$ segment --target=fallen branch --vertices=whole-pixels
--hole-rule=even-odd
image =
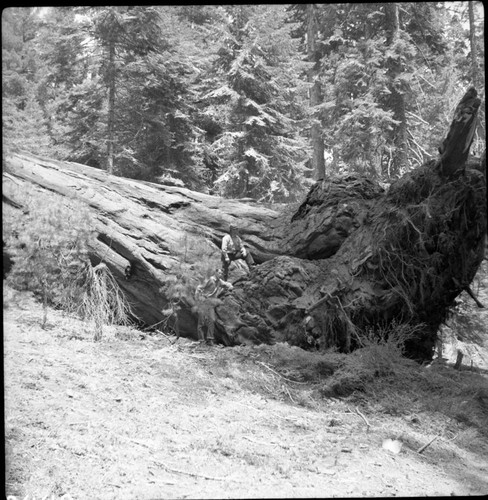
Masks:
[[[356,413],[363,419],[367,426],[367,432],[369,431],[370,425],[368,421],[364,415],[362,414],[358,408],[356,408]]]
[[[411,132],[409,131],[408,130],[410,137],[411,141],[417,146],[422,153],[426,155],[427,158],[431,158],[433,156],[429,153],[421,146],[416,142]]]
[[[458,433],[454,435],[455,436],[449,439],[444,439],[443,437],[442,441],[447,442],[451,442],[453,441],[458,437],[459,433]]]
[[[257,361],[258,364],[260,364],[266,368],[273,373],[277,375],[287,381],[292,383],[299,384],[307,384],[307,382],[305,382],[295,381],[287,378],[264,363],[260,361]]]
[[[424,450],[434,442],[439,436],[437,435],[426,444],[421,447],[417,450],[417,453],[421,454]]]
[[[283,383],[282,388],[288,395],[290,399],[293,404],[296,404],[289,391],[286,385],[284,384]]]
[[[189,472],[184,471],[177,469],[172,468],[170,467],[160,460],[153,458],[152,457],[152,461],[157,464],[160,465],[170,472],[172,472],[187,475],[189,476],[202,478],[210,480],[221,481],[225,481],[229,479],[228,477],[223,478],[219,477],[208,476],[206,475]]]
[[[277,443],[273,442],[265,442],[254,440],[246,436],[243,436],[243,438],[251,442],[256,444],[270,446],[268,445],[277,446],[281,446]]]
[[[328,294],[323,297],[307,308],[306,313],[308,314],[315,309],[320,306],[324,303],[331,299],[331,298],[330,294]]]
[[[120,436],[127,440],[144,447],[154,450],[154,447],[151,445],[146,443],[139,440],[134,439],[126,436]]]
[[[478,308],[484,308],[484,306],[477,298],[469,286],[468,285],[465,289],[465,290],[468,294],[475,302]]]
[[[238,401],[234,402],[244,407],[249,409],[250,408],[257,412],[263,410],[261,409],[255,408],[254,406],[247,404],[242,403]]]
[[[478,308],[484,308],[484,306],[477,298],[474,294],[469,285],[466,285],[463,289],[475,302]],[[452,278],[455,285],[461,287],[460,283],[456,278]]]
[[[165,335],[161,330],[157,329],[154,328],[167,320],[167,318],[165,318],[151,325],[145,326],[146,327],[142,328],[142,331],[146,331],[156,329],[154,330],[158,333],[161,333]]]
[[[422,118],[419,116],[410,111],[406,111],[408,112],[406,113],[416,118],[421,122],[429,126],[430,127],[431,125]],[[429,84],[430,86],[430,83]]]
[[[356,406],[356,411],[351,410],[350,407],[347,407],[347,412],[345,413],[349,413],[353,414],[355,413],[359,415],[365,422],[369,432],[370,425],[368,421],[365,416],[361,413],[357,407]]]

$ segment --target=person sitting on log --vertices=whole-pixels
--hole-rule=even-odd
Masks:
[[[198,319],[197,328],[198,338],[201,343],[206,342],[209,346],[214,344],[215,306],[220,302],[217,300],[226,290],[230,290],[233,288],[232,284],[222,279],[222,273],[221,269],[217,269],[213,275],[203,284],[196,287],[195,294],[196,305],[195,308],[198,314]]]
[[[237,227],[233,225],[229,225],[229,234],[224,235],[221,248],[222,252],[221,256],[223,269],[223,278],[226,282],[228,278],[228,274],[231,261],[242,259],[245,261],[250,269],[255,263],[251,254],[245,247],[238,233]]]

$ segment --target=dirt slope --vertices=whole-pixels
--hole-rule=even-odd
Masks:
[[[285,346],[244,348],[205,347],[181,338],[175,345],[164,335],[141,337],[140,331],[106,329],[103,341],[95,344],[85,325],[50,309],[47,330],[41,330],[42,308],[28,296],[4,292],[4,339],[5,421],[7,465],[6,493],[21,498],[99,499],[349,497],[440,495],[470,495],[488,492],[488,445],[469,427],[438,414],[395,415],[375,410],[374,400],[358,407],[353,401],[318,398],[315,384],[291,382],[272,365],[272,349],[292,349]],[[385,438],[398,439],[404,444],[398,455],[381,447]],[[438,434],[438,438],[420,455],[416,451]]]

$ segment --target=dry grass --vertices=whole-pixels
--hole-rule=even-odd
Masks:
[[[421,366],[410,360],[403,358],[399,353],[385,346],[373,345],[356,351],[344,358],[343,363],[323,385],[320,389],[320,393],[325,396],[342,396],[356,403],[363,404],[367,407],[373,403],[376,410],[389,415],[404,417],[415,413],[426,412],[433,414],[439,414],[472,427],[481,436],[488,439],[488,380],[486,375],[467,371],[458,371],[442,363],[435,363],[429,366]]]
[[[82,275],[83,282],[80,288],[82,292],[82,296],[72,305],[72,310],[80,316],[85,321],[93,324],[95,329],[94,340],[101,340],[103,333],[103,329],[105,325],[128,325],[131,314],[130,307],[124,295],[115,279],[105,264],[102,263],[94,267],[87,265]]]

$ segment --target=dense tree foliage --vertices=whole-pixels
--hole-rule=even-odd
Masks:
[[[452,115],[454,107],[468,86],[473,84],[484,98],[484,14],[481,2],[406,2],[396,3],[205,5],[106,7],[8,8],[2,14],[3,145],[102,168],[117,175],[154,181],[176,183],[230,197],[249,197],[268,202],[286,202],[298,199],[314,179],[333,172],[359,172],[389,182],[437,153],[437,143]],[[484,109],[481,110],[473,150],[479,155],[485,147]]]
[[[208,142],[208,154],[217,164],[214,185],[222,194],[236,197],[249,196],[268,201],[286,201],[298,194],[304,179],[305,163],[307,159],[307,144],[298,134],[299,129],[297,122],[305,115],[296,102],[295,92],[300,83],[298,69],[301,65],[299,60],[293,61],[294,47],[288,33],[289,27],[284,24],[285,11],[283,6],[271,6],[263,13],[258,5],[239,5],[225,7],[230,19],[214,63],[207,76],[207,91],[202,97],[202,114],[207,120],[207,129],[212,137]]]

